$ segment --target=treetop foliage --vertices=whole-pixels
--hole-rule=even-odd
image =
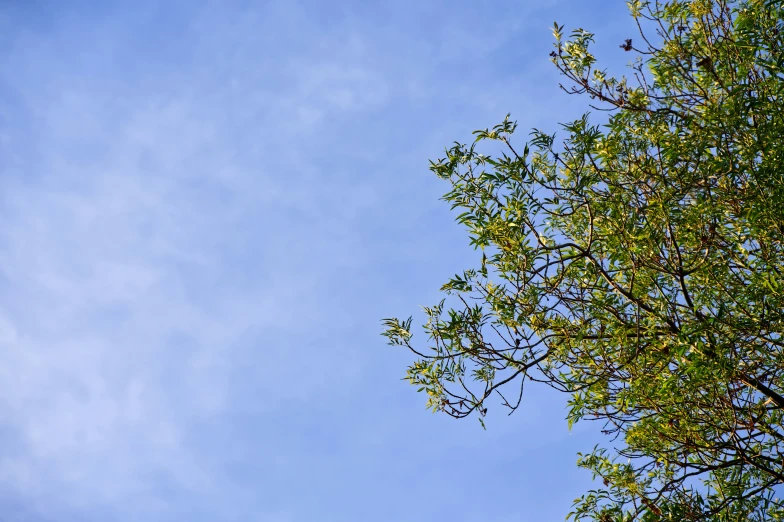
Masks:
[[[784,338],[784,6],[780,0],[682,0],[662,2],[633,0],[628,5],[638,33],[618,46],[634,58],[629,76],[615,77],[599,67],[591,51],[594,35],[579,28],[568,35],[555,23],[552,61],[567,80],[564,91],[586,98],[593,111],[610,111],[606,124],[593,124],[588,114],[562,125],[563,137],[533,130],[527,142],[517,139],[517,124],[508,118],[494,127],[476,132],[473,143],[453,145],[430,169],[451,185],[445,196],[481,254],[481,264],[453,277],[442,288],[447,298],[425,309],[427,346],[413,344],[412,320],[385,319],[389,344],[405,346],[418,356],[407,372],[407,380],[429,395],[428,407],[459,418],[476,414],[482,423],[489,407],[516,409],[530,380],[567,393],[569,422],[599,421],[611,444],[580,456],[578,465],[590,470],[602,485],[576,500],[570,517],[603,521],[709,520],[714,521],[777,520],[784,517],[784,506],[775,496],[777,485],[784,483]],[[491,142],[504,148],[497,154],[482,153]]]

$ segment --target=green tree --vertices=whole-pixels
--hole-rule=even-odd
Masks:
[[[601,486],[576,501],[570,517],[603,521],[711,520],[716,521],[777,520],[784,516],[784,507],[774,494],[784,479],[784,388],[784,53],[784,7],[780,0],[704,0],[653,2],[634,0],[628,4],[641,36],[619,43],[634,59],[629,76],[612,77],[598,67],[590,50],[593,34],[577,29],[567,38],[556,23],[552,61],[568,81],[566,91],[588,97],[592,108],[610,110],[604,125],[591,124],[588,114],[565,125],[563,138],[534,130],[526,144],[513,141],[516,124],[507,118],[494,128],[476,132],[474,143],[454,145],[430,170],[452,185],[444,199],[461,212],[456,220],[468,229],[472,244],[482,251],[481,265],[454,277],[442,289],[448,296],[436,306],[424,308],[428,341],[422,348],[412,343],[412,320],[385,319],[389,344],[406,346],[419,357],[408,369],[407,380],[429,395],[429,407],[456,417],[486,416],[490,402],[515,410],[528,380],[542,382],[568,394],[568,425],[583,420],[598,420],[614,446],[579,456],[578,465],[592,471]]]

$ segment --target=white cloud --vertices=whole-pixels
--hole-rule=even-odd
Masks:
[[[351,281],[352,272],[369,258],[365,217],[382,205],[414,231],[421,215],[406,208],[405,198],[423,197],[399,186],[403,135],[430,101],[460,94],[461,101],[433,118],[466,117],[461,111],[482,96],[496,100],[496,89],[481,95],[471,71],[430,70],[438,60],[474,60],[504,43],[444,28],[410,42],[381,25],[382,40],[373,42],[375,29],[357,22],[362,34],[319,23],[315,7],[279,0],[255,11],[232,13],[221,1],[182,20],[151,2],[132,12],[72,15],[45,32],[20,31],[3,58],[14,77],[3,77],[14,101],[9,125],[0,122],[0,219],[0,435],[8,434],[8,449],[0,454],[0,488],[56,514],[58,507],[109,506],[133,520],[167,512],[171,489],[198,501],[231,494],[255,500],[255,484],[224,484],[218,459],[237,450],[230,441],[199,441],[200,432],[229,419],[251,431],[249,417],[311,404],[314,409],[357,393],[350,384],[362,371],[362,356],[341,346],[325,346],[321,327],[350,329],[353,314],[340,295],[368,282]],[[434,247],[429,233],[410,244],[389,246],[390,238],[376,237],[384,252],[408,249],[414,257]],[[284,467],[286,458],[260,441],[255,466]],[[370,140],[366,135],[396,124],[404,128]],[[295,505],[276,518],[272,507],[268,520],[294,520]],[[422,6],[433,23],[442,23],[440,11]],[[414,127],[418,147],[433,137]],[[466,74],[465,87],[447,85]],[[295,457],[306,466],[308,454]]]
[[[288,84],[259,96],[243,76],[221,85],[175,84],[168,93],[136,84],[117,96],[100,77],[91,85],[70,74],[52,74],[46,87],[33,87],[38,71],[23,68],[15,82],[35,120],[40,155],[28,148],[13,171],[2,171],[0,271],[4,293],[0,301],[0,408],[3,425],[14,433],[17,450],[0,453],[0,486],[51,510],[61,506],[133,504],[138,511],[167,509],[154,489],[162,481],[205,496],[217,492],[210,461],[189,443],[192,426],[218,418],[230,408],[231,373],[241,356],[235,343],[248,330],[295,329],[304,322],[317,323],[322,312],[313,293],[320,278],[346,257],[309,259],[306,252],[349,239],[352,231],[328,228],[373,200],[366,187],[342,186],[339,178],[316,180],[303,161],[304,172],[281,170],[281,161],[263,161],[281,141],[277,133],[312,128],[337,112],[361,110],[384,102],[385,85],[373,72],[335,56],[328,64],[297,63]],[[257,376],[272,390],[287,371],[285,356],[265,346],[265,366]],[[249,141],[233,142],[247,114],[262,121],[263,128],[251,128],[262,147],[242,149]],[[59,39],[35,46],[37,68],[57,60]],[[355,190],[366,202],[334,205],[342,213],[332,216],[322,197],[333,193],[351,197]],[[297,230],[282,214],[314,216],[310,228]],[[298,392],[304,400],[309,390],[304,384]],[[291,110],[298,117],[295,126],[288,120]]]

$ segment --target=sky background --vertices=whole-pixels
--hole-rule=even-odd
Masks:
[[[557,123],[580,117],[587,102],[558,91],[559,76],[549,60],[552,21],[598,33],[598,56],[621,72],[626,58],[617,45],[635,33],[623,3],[600,0],[498,1],[199,1],[131,2],[0,0],[0,522],[180,521],[563,521],[573,499],[590,487],[590,474],[575,468],[576,452],[594,447],[594,428],[577,424],[570,434],[565,423],[565,397],[529,386],[522,408],[513,416],[490,410],[485,432],[474,419],[459,421],[425,411],[425,398],[401,380],[411,355],[385,345],[380,318],[409,315],[440,300],[439,287],[454,273],[476,265],[478,258],[441,196],[449,188],[426,169],[452,141],[470,140],[470,131],[498,123],[508,111],[520,122],[520,142],[531,126],[555,132]]]

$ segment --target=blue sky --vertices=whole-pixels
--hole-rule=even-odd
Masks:
[[[555,0],[536,2],[452,1],[345,2],[293,1],[48,2],[0,2],[0,490],[2,522],[87,521],[476,521],[563,520],[573,499],[590,486],[590,476],[575,468],[576,452],[594,446],[593,430],[579,425],[569,434],[565,421],[565,398],[533,387],[516,416],[490,413],[486,433],[474,420],[460,422],[424,411],[424,398],[400,380],[411,356],[383,344],[380,318],[407,315],[440,299],[438,289],[453,273],[475,265],[477,257],[440,197],[448,188],[427,171],[427,163],[453,141],[469,139],[471,130],[496,124],[509,111],[523,128],[557,129],[556,122],[579,117],[585,102],[558,92],[558,74],[548,60],[553,21],[596,31],[602,52],[617,66],[625,62],[617,44],[634,33],[622,2]]]

